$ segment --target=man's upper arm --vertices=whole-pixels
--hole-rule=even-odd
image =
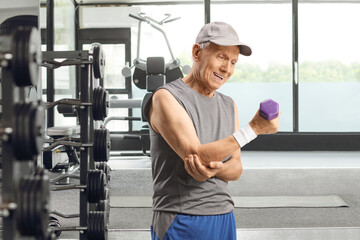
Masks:
[[[153,96],[149,111],[149,123],[154,130],[159,133],[177,154],[183,159],[189,155],[197,152],[197,149],[201,144],[197,136],[193,123],[185,110],[168,90],[164,89],[159,89]]]
[[[239,125],[238,110],[236,102],[234,100],[234,111],[235,127],[235,132],[239,131],[240,128]],[[241,153],[240,155],[240,149],[239,149],[233,153],[233,156],[237,158],[240,162],[241,163],[240,157]]]

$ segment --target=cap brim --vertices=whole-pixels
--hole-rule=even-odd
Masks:
[[[210,42],[212,42],[218,45],[223,46],[238,46],[241,54],[245,56],[249,56],[253,53],[252,52],[251,48],[247,45],[243,43],[239,42],[230,41],[227,39],[219,39],[215,40],[210,40]]]
[[[238,45],[238,46],[240,50],[240,54],[244,55],[245,56],[250,56],[252,54],[252,50],[249,46],[245,45]]]

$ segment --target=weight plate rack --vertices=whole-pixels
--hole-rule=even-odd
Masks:
[[[32,87],[36,87],[39,80],[39,65],[41,61],[40,36],[38,29],[31,27],[18,27],[13,30],[12,34],[0,36],[0,52],[2,95],[2,115],[0,129],[2,144],[2,181],[7,184],[2,184],[2,201],[1,208],[9,214],[3,214],[3,231],[2,236],[4,240],[33,239],[47,239],[49,234],[48,229],[49,207],[49,178],[44,171],[39,168],[35,171],[35,163],[43,145],[44,133],[44,112],[43,103],[39,100],[30,100],[27,94]]]
[[[53,51],[43,52],[42,66],[50,69],[54,69],[66,66],[77,66],[80,72],[79,87],[80,99],[61,99],[57,101],[45,104],[45,110],[58,106],[58,110],[64,111],[64,115],[73,116],[77,116],[80,127],[80,138],[67,141],[63,139],[59,141],[54,140],[50,146],[45,149],[48,150],[60,145],[76,147],[80,152],[80,181],[79,185],[50,188],[54,191],[73,189],[81,189],[80,193],[79,226],[63,228],[60,222],[53,218],[49,218],[49,225],[52,231],[55,235],[59,235],[63,231],[75,231],[79,230],[80,240],[91,239],[107,239],[107,221],[109,213],[106,210],[102,212],[92,212],[90,204],[98,204],[99,201],[104,201],[107,190],[106,186],[108,177],[102,170],[95,170],[95,162],[105,162],[109,159],[110,145],[110,138],[109,131],[103,128],[94,130],[94,121],[102,121],[107,117],[109,104],[109,97],[108,92],[100,86],[94,87],[104,75],[105,61],[105,55],[100,44],[92,44],[90,51]],[[61,62],[56,61],[53,59],[66,59]],[[95,150],[100,151],[95,153]]]

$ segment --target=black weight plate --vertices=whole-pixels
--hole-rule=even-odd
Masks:
[[[12,70],[15,82],[17,86],[35,86],[38,80],[39,65],[41,56],[40,45],[40,40],[38,32],[35,28],[26,27],[24,28],[22,27],[17,29],[14,33],[13,37],[15,49],[14,58],[12,66]]]
[[[8,18],[0,24],[0,35],[9,35],[19,27],[22,26],[22,27],[26,26],[33,27],[38,27],[38,16],[36,15],[18,15]]]
[[[13,32],[13,45],[12,49],[13,55],[13,59],[11,64],[11,66],[13,77],[14,82],[17,84],[22,81],[20,80],[24,78],[23,70],[24,66],[22,66],[23,58],[23,54],[24,42],[24,33],[22,30],[18,29]]]
[[[106,156],[106,136],[105,129],[101,129],[100,134],[100,142],[99,144],[100,148],[100,152],[101,156],[100,157],[100,161],[107,161],[105,160]]]
[[[33,105],[31,111],[31,117],[30,122],[31,130],[30,128],[31,134],[31,153],[34,155],[38,155],[41,151],[44,140],[44,136],[45,116],[45,111],[43,107],[38,105]]]
[[[100,237],[100,223],[101,225],[99,215],[98,213],[100,212],[95,212],[94,215],[95,213],[94,217],[95,215],[94,220],[94,226],[96,239],[99,239]]]
[[[39,210],[37,206],[38,196],[38,186],[40,182],[38,178],[39,177],[33,176],[31,177],[32,181],[32,186],[29,199],[29,225],[31,228],[33,232],[31,235],[39,235],[39,231],[38,227],[39,221],[38,223],[39,215]]]
[[[31,146],[33,138],[32,140],[31,136],[31,128],[34,127],[30,125],[31,119],[31,112],[32,104],[30,103],[24,103],[25,107],[24,108],[24,112],[20,115],[22,115],[21,122],[21,130],[23,133],[23,140],[22,138],[23,144],[23,150],[21,151],[24,151],[24,159],[31,159],[33,155],[32,153]]]
[[[94,45],[93,48],[93,67],[94,77],[98,79],[99,78],[101,78],[100,67],[100,49],[98,45]]]
[[[99,188],[98,184],[100,177],[99,170],[92,170],[88,172],[88,183],[87,187],[88,195],[88,202],[91,203],[96,203],[100,200],[99,197]]]
[[[28,55],[29,60],[28,63],[29,74],[32,86],[36,86],[39,79],[39,65],[41,62],[42,57],[41,48],[41,41],[39,32],[36,28],[32,28],[29,38],[29,48],[27,49]]]
[[[87,228],[87,237],[89,240],[92,239],[94,230],[92,229],[94,228],[93,225],[93,211],[90,211],[88,215]]]
[[[99,187],[99,198],[100,200],[104,200],[106,199],[105,196],[105,187],[107,184],[106,178],[106,174],[101,170],[98,171],[102,172],[100,174],[99,185],[98,183]]]
[[[41,236],[42,234],[42,221],[41,223],[42,208],[41,193],[42,195],[41,188],[41,181],[40,176],[34,176],[34,183],[32,203],[33,212],[32,223],[33,226],[37,236]],[[47,223],[46,226],[47,228]]]
[[[13,152],[15,156],[18,160],[22,160],[26,159],[28,160],[26,157],[26,147],[24,150],[23,125],[23,117],[24,113],[26,110],[26,106],[25,104],[17,103],[14,108],[14,112],[15,122],[13,131],[12,140]]]
[[[100,225],[99,223],[101,235],[101,239],[106,240],[108,239],[108,217],[106,213],[102,212],[100,212],[99,216],[101,220]]]
[[[102,99],[101,106],[103,121],[108,115],[108,109],[109,99],[109,95],[107,91],[103,90]]]
[[[107,240],[108,237],[107,224],[106,214],[104,212],[100,212],[96,211],[97,212],[90,212],[89,215],[89,225],[88,234],[87,236],[89,240]]]
[[[109,160],[110,156],[111,144],[110,133],[108,129],[105,129],[106,137],[106,156],[104,160],[107,162]]]
[[[21,47],[20,55],[18,55],[20,59],[17,61],[22,63],[19,66],[19,71],[21,68],[22,73],[21,74],[21,78],[14,78],[15,82],[17,86],[31,86],[32,84],[32,80],[30,75],[30,71],[29,67],[30,63],[29,64],[30,58],[29,49],[30,43],[29,45],[30,37],[30,29],[27,28],[22,30],[23,32],[21,40],[19,43]]]
[[[21,141],[20,130],[19,132],[20,126],[19,128],[20,122],[19,124],[20,117],[19,117],[21,112],[22,106],[21,104],[16,104],[14,107],[14,117],[15,119],[13,127],[12,142],[11,140],[12,146],[14,151],[13,152],[16,158],[18,158],[18,154],[19,154],[17,150],[19,150],[19,145],[21,145]]]
[[[96,162],[100,161],[99,158],[100,158],[99,155],[100,157],[99,150],[99,142],[100,136],[99,138],[100,131],[99,129],[95,129],[94,131],[94,135],[93,150],[94,161]]]
[[[92,173],[92,188],[88,190],[90,191],[91,189],[92,202],[90,203],[97,203],[99,199],[98,198],[98,189],[97,185],[98,181],[98,175],[97,170],[93,170]]]
[[[24,179],[21,179],[19,185],[19,190],[17,203],[18,207],[18,209],[16,212],[16,217],[18,229],[21,231],[26,227],[26,216],[25,212],[26,206],[25,206],[27,201],[25,201],[25,198],[27,186],[28,182]]]
[[[98,170],[93,170],[92,180],[93,182],[92,186],[93,186],[92,190],[93,202],[91,203],[97,203],[99,201],[98,192],[98,177],[99,179],[98,175],[99,175],[97,171]]]
[[[28,189],[26,189],[27,195],[25,201],[27,202],[26,207],[26,218],[25,218],[27,222],[26,226],[27,226],[24,230],[23,235],[30,236],[28,235],[33,235],[36,233],[36,229],[34,227],[34,223],[33,218],[35,214],[35,210],[33,206],[34,193],[34,189],[36,185],[36,183],[34,180],[34,178],[29,178],[28,180],[29,182]]]
[[[28,190],[30,186],[31,182],[29,181],[28,177],[24,177],[21,181],[23,181],[23,192],[21,201],[22,208],[21,213],[19,217],[21,217],[20,223],[18,226],[19,229],[21,233],[23,233],[27,231],[28,227],[28,204],[28,195],[29,191]]]
[[[89,240],[100,240],[99,235],[99,221],[98,212],[92,211],[90,213],[89,211],[88,225],[88,229],[87,236]]]
[[[100,87],[98,87],[94,89],[95,92],[93,100],[94,107],[93,108],[93,117],[95,121],[99,120],[100,116],[99,106],[99,102],[101,95],[100,91]]]
[[[46,175],[42,175],[44,176],[38,176],[39,180],[39,187],[38,192],[37,205],[38,211],[39,209],[38,216],[39,220],[37,225],[38,225],[40,231],[39,232],[40,236],[43,236],[44,239],[46,239],[48,235],[47,227],[48,225],[49,213],[49,209],[48,204],[49,206],[50,188],[50,180],[48,176]]]
[[[93,173],[93,170],[89,170],[87,176],[87,195],[88,201],[89,203],[93,203],[94,201],[93,193],[94,191]]]
[[[93,119],[97,121],[100,117],[99,106],[100,92],[100,88],[98,87],[93,90],[93,101],[92,99],[93,103],[92,106],[93,106],[92,110],[93,114]]]
[[[102,175],[102,171],[100,170],[94,170],[97,171],[96,186],[96,202],[100,201],[101,200],[105,200],[102,198],[103,192]]]
[[[99,78],[104,78],[105,66],[105,55],[103,50],[101,44],[93,44],[93,65],[94,77],[98,79]]]
[[[25,177],[24,179],[25,181],[23,199],[22,198],[23,204],[23,213],[22,227],[21,232],[25,233],[28,231],[29,227],[29,196],[32,183],[28,177]]]
[[[96,129],[94,135],[94,144],[93,148],[94,154],[94,160],[95,162],[99,162],[103,161],[105,162],[109,161],[111,144],[110,139],[110,133],[108,129],[104,128],[100,129]]]
[[[25,121],[24,123],[26,130],[23,132],[26,132],[26,141],[30,144],[27,144],[29,155],[30,158],[34,156],[40,154],[44,139],[44,126],[45,116],[44,109],[43,107],[39,105],[35,105],[34,103],[28,103],[28,112],[25,117]]]
[[[44,126],[44,113],[39,114],[39,112],[36,108],[38,107],[32,103],[24,103],[20,104],[17,104],[14,109],[15,118],[14,131],[12,142],[15,157],[19,160],[28,160],[39,153],[40,153],[43,141],[43,136],[38,130],[40,126]]]

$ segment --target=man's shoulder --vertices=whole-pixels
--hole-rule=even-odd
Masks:
[[[222,99],[224,102],[233,103],[234,103],[234,100],[229,96],[225,94],[221,93],[217,91],[216,92],[218,96],[218,98]]]

